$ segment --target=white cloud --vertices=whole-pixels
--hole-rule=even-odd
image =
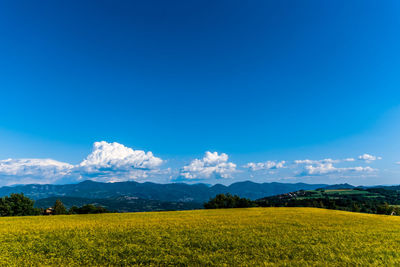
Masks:
[[[0,185],[6,185],[28,183],[50,183],[55,182],[60,179],[71,174],[74,166],[70,164],[50,159],[8,159],[4,160],[0,160]]]
[[[367,162],[375,161],[376,160],[381,160],[382,158],[383,157],[378,157],[368,154],[365,153],[365,154],[359,156],[358,158],[359,160],[363,160]]]
[[[163,162],[163,160],[154,156],[152,152],[146,152],[142,150],[134,150],[116,142],[110,143],[102,141],[94,143],[92,152],[88,155],[86,159],[78,165],[88,173],[114,170],[115,171],[127,171],[136,169],[145,170],[157,169]]]
[[[331,162],[331,159],[317,160],[303,159],[305,160],[295,160],[294,163],[297,164],[316,164],[323,163],[327,161]]]
[[[131,180],[142,180],[155,177],[161,175],[166,175],[165,171],[158,168],[164,161],[151,153],[140,150],[134,150],[118,143],[108,143],[103,141],[94,143],[92,152],[79,165],[74,165],[50,159],[12,159],[0,160],[0,186],[5,185],[35,183],[53,183],[63,181],[73,182],[84,179],[88,179],[105,182],[111,182]]]
[[[354,162],[355,160],[354,158],[336,159],[326,158],[328,159],[316,160],[312,160],[308,159],[302,160],[295,160],[294,163],[297,164],[320,164],[333,163],[350,162]]]
[[[340,168],[336,167],[331,163],[319,163],[321,164],[311,165],[305,165],[303,174],[306,175],[317,175],[332,174],[336,173],[353,172],[371,172],[376,170],[368,166],[366,167],[359,167],[361,166],[354,167],[350,167]]]
[[[202,159],[197,159],[193,160],[190,164],[183,167],[180,173],[181,177],[188,179],[202,179],[214,177],[217,178],[231,178],[232,174],[236,172],[236,164],[228,161],[228,155],[224,153],[219,154],[216,152],[211,152],[207,151]]]
[[[149,180],[153,180],[161,176],[166,176],[171,174],[171,169],[168,168],[163,170],[159,169],[150,170],[136,169],[128,171],[106,171],[100,172],[93,174],[83,174],[84,178],[99,182],[108,182],[112,183],[116,182],[131,181],[144,182]],[[168,179],[163,179],[166,180]]]
[[[262,162],[256,163],[250,162],[243,166],[245,168],[247,168],[252,171],[265,170],[277,169],[284,168],[286,162],[284,161],[277,162],[275,161],[268,161],[266,162]]]
[[[110,143],[103,141],[94,143],[92,151],[76,168],[83,179],[88,179],[101,182],[116,182],[133,180],[136,181],[144,181],[155,177],[164,173],[158,167],[163,163],[162,159],[154,156],[152,152],[146,152],[142,150],[135,150],[125,146],[116,142]]]
[[[337,167],[333,165],[346,162],[354,162],[355,160],[354,158],[336,159],[326,158],[328,159],[316,160],[311,160],[307,159],[303,160],[295,160],[294,163],[298,165],[304,165],[302,175],[319,175],[340,173],[355,172],[371,172],[376,170],[368,166],[366,167],[357,166],[355,167]]]
[[[102,141],[94,143],[92,151],[81,163],[74,165],[50,159],[12,159],[0,160],[0,186],[13,184],[74,182],[84,179],[89,179],[104,182],[115,182],[131,180],[140,181],[166,181],[175,179],[192,180],[218,178],[232,178],[233,174],[238,172],[236,164],[230,162],[227,154],[207,151],[203,158],[194,160],[180,169],[161,169],[160,167],[165,160],[155,156],[150,151],[136,150],[115,142],[111,143]],[[243,166],[251,171],[258,171],[267,170],[271,172],[276,169],[287,168],[288,172],[293,167],[301,167],[303,172],[299,175],[308,176],[354,172],[358,173],[376,171],[370,167],[337,167],[336,164],[347,162],[354,162],[355,158],[335,159],[328,158],[319,160],[295,160],[292,165],[282,161],[250,162]],[[382,158],[367,154],[357,157],[360,161],[371,162]],[[257,175],[263,172],[251,173]]]

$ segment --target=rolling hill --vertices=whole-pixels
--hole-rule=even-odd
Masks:
[[[361,187],[356,188],[304,190],[297,191],[263,198],[255,201],[259,206],[268,207],[315,207],[351,211],[371,213],[400,215],[400,188],[396,186],[397,187],[375,187],[371,188]]]

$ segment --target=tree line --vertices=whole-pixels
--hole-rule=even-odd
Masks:
[[[38,208],[34,207],[34,200],[27,197],[23,194],[14,193],[9,196],[5,196],[0,198],[0,216],[24,216],[47,215],[76,214],[89,214],[104,213],[109,212],[106,208],[90,204],[79,207],[73,206],[68,210],[60,200],[56,200],[55,204],[51,207],[47,209]]]
[[[68,210],[60,200],[57,200],[52,208],[52,215],[56,215],[79,214],[91,214],[106,213],[110,212],[105,208],[101,206],[96,206],[92,204],[87,204],[80,207],[74,206],[70,207]]]
[[[275,196],[267,197],[263,199],[257,200],[257,204],[262,207],[313,207],[330,209],[377,214],[400,215],[400,191],[383,188],[353,188],[354,194],[347,194],[333,193],[325,194],[325,190],[321,189],[315,190],[322,194],[316,197],[316,192],[300,190],[296,192]]]
[[[220,194],[216,195],[216,197],[210,199],[208,202],[204,203],[204,208],[207,209],[212,209],[231,208],[240,208],[253,207],[257,206],[257,203],[251,200],[246,198],[242,198],[236,195],[232,195],[228,193],[226,194]]]
[[[269,197],[254,201],[234,195],[229,194],[218,194],[203,205],[205,209],[237,208],[256,207],[312,207],[357,212],[377,214],[395,215],[400,216],[400,197],[399,193],[392,190],[382,189],[369,189],[369,192],[380,193],[382,197],[371,198],[355,195],[350,196],[332,195],[331,197],[311,198],[294,198],[288,197],[286,198],[281,195]],[[306,196],[309,192],[301,190],[303,194],[302,196]]]

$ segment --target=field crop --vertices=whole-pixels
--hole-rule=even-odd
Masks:
[[[8,217],[0,218],[0,265],[34,265],[72,266],[77,265],[211,265],[247,265],[251,266],[270,265],[287,265],[294,266],[317,265],[343,266],[348,265],[400,265],[400,217],[356,213],[310,208],[251,208],[243,209],[209,210],[113,214],[56,216],[17,217]]]

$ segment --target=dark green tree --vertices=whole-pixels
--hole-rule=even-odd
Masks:
[[[351,211],[356,212],[360,212],[361,208],[359,206],[355,201],[352,205],[351,210]]]
[[[77,206],[73,206],[69,209],[68,214],[79,214],[79,208]]]
[[[22,194],[12,194],[9,196],[7,196],[0,198],[0,216],[20,216],[37,215],[41,212],[40,211],[39,209],[34,208],[34,201],[29,198],[25,196],[21,193]]]
[[[204,208],[209,209],[230,208],[239,208],[252,207],[256,206],[256,203],[250,200],[251,199],[241,198],[237,195],[233,196],[227,192],[226,196],[225,194],[219,194],[215,197],[211,199],[206,203],[204,203]]]
[[[87,204],[79,208],[78,211],[79,214],[92,214],[105,213],[110,212],[105,208],[100,206],[96,206],[91,204]]]
[[[56,200],[55,205],[54,203],[53,209],[54,215],[68,214],[67,213],[67,211],[64,205],[60,200]]]
[[[377,208],[377,213],[380,214],[385,214],[390,215],[393,210],[393,209],[389,204],[385,202],[383,205],[379,205]]]
[[[92,204],[88,204],[81,207],[73,206],[69,209],[69,214],[91,214],[106,213],[111,212],[105,208],[100,206],[96,206]]]

